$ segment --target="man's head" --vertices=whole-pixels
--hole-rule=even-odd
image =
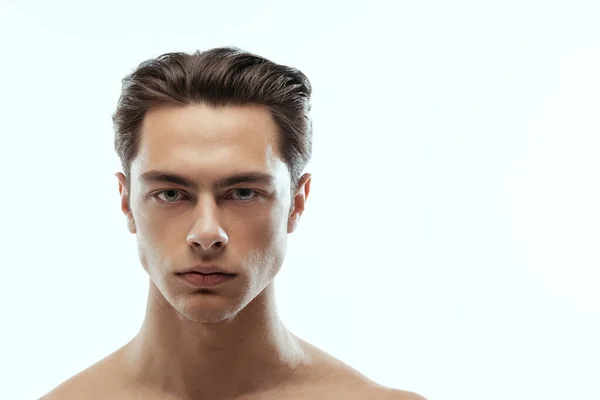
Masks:
[[[124,174],[119,173],[122,210],[127,217],[129,230],[137,235],[140,261],[163,296],[180,314],[194,321],[215,322],[233,317],[260,293],[273,279],[283,263],[288,234],[294,231],[310,189],[310,174],[300,175],[311,156],[310,82],[300,71],[273,63],[263,58],[232,48],[219,48],[196,54],[171,53],[143,63],[123,81],[122,95],[113,118],[115,126],[115,146],[123,164]],[[217,266],[236,275],[235,279],[215,288],[202,290],[187,283],[177,273],[199,264]]]

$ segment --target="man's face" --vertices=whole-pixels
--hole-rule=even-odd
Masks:
[[[279,132],[267,108],[256,105],[232,106],[216,109],[200,105],[186,106],[161,105],[150,109],[146,114],[142,128],[138,154],[131,166],[131,185],[128,193],[123,174],[118,174],[122,199],[121,206],[128,218],[129,230],[137,235],[138,250],[141,263],[164,298],[183,316],[194,321],[217,322],[234,316],[261,292],[276,276],[284,259],[288,234],[295,229],[297,219],[304,209],[304,201],[310,189],[310,175],[304,176],[297,190],[291,194],[289,172],[279,153],[277,142]],[[178,274],[199,264],[217,266],[236,275],[234,279],[213,288],[198,288],[184,281]],[[254,181],[226,182],[227,178],[252,173],[264,177]],[[168,180],[167,176],[179,176],[181,181]],[[295,210],[289,213],[293,201]]]

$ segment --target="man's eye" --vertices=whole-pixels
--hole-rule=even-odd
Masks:
[[[235,196],[233,197],[237,197],[236,200],[249,200],[255,197],[256,193],[256,191],[252,189],[242,188],[239,189],[234,189],[233,194],[237,193],[238,196],[233,195]]]
[[[165,190],[161,192],[160,192],[156,195],[160,200],[164,202],[169,203],[173,202],[177,200],[177,196],[182,194],[179,191],[171,189],[167,190]],[[160,198],[163,194],[165,198]]]

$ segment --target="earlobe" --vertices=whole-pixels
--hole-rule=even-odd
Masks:
[[[136,229],[135,222],[130,206],[130,202],[129,193],[126,186],[126,179],[124,174],[119,172],[115,174],[119,182],[119,193],[121,197],[121,210],[127,219],[127,228],[132,234],[136,234]]]
[[[311,174],[305,173],[301,178],[296,191],[292,199],[292,204],[288,221],[288,233],[294,232],[296,228],[301,215],[304,210],[305,206],[306,200],[310,191]]]
[[[135,234],[136,232],[135,219],[134,219],[132,211],[129,205],[128,193],[122,199],[123,203],[122,204],[122,209],[127,219],[127,223],[128,229],[130,233]]]
[[[127,216],[128,224],[128,229],[132,234],[136,234],[137,231],[136,230],[135,221],[132,215],[131,214]]]
[[[294,232],[297,227],[298,222],[300,217],[300,213],[296,212],[295,212],[289,217],[288,222],[288,233],[290,233]]]
[[[136,229],[135,220],[133,216],[132,212],[128,205],[126,205],[127,209],[125,212],[126,217],[127,221],[127,226],[130,233],[134,234],[136,233]]]

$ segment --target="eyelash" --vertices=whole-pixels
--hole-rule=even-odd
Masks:
[[[249,190],[255,195],[248,199],[243,200],[233,199],[240,202],[248,202],[258,196],[259,196],[259,194],[256,190],[248,188],[236,188],[238,189],[233,189],[234,193],[236,191],[245,190]],[[165,193],[169,191],[171,191],[175,192],[179,194],[183,194],[182,192],[176,189],[168,189],[160,191],[153,195],[154,198],[158,198],[158,196]],[[168,204],[172,204],[176,202],[177,201],[166,201],[159,199],[158,199],[161,203]]]

